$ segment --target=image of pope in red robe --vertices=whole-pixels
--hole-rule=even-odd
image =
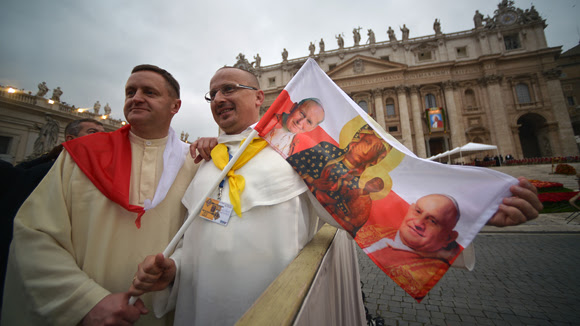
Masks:
[[[433,194],[419,198],[416,202],[409,206],[407,213],[398,229],[392,227],[376,224],[363,226],[358,232],[355,240],[379,267],[407,292],[419,301],[424,297],[427,293],[441,278],[462,249],[456,241],[458,234],[454,229],[459,219],[460,214],[458,205],[454,198],[441,194]]]

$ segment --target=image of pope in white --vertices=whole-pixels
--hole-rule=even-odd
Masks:
[[[324,119],[325,113],[320,100],[316,98],[307,98],[295,103],[289,113],[276,114],[277,123],[274,127],[264,138],[267,141],[282,154],[285,158],[292,154],[294,147],[294,138],[296,135],[314,130]]]

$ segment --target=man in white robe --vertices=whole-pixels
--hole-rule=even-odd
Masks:
[[[197,168],[188,152],[188,146],[181,142],[170,127],[170,122],[180,107],[179,84],[167,71],[152,65],[141,65],[134,68],[126,84],[124,113],[129,125],[111,133],[99,133],[79,138],[64,144],[66,150],[60,156],[48,174],[20,209],[15,222],[2,315],[2,325],[67,325],[126,324],[169,325],[172,321],[170,315],[163,319],[157,319],[144,308],[150,305],[151,299],[146,295],[134,306],[128,305],[129,296],[126,291],[130,286],[136,266],[146,255],[163,250],[181,225],[186,211],[180,201]]]
[[[269,145],[233,173],[245,177],[245,187],[241,195],[241,217],[233,211],[226,226],[197,217],[189,227],[182,242],[170,259],[157,256],[159,265],[169,269],[163,279],[152,288],[142,268],[148,262],[155,264],[155,256],[151,256],[142,264],[130,292],[136,296],[144,292],[138,289],[158,290],[173,282],[173,286],[159,293],[154,304],[156,314],[161,315],[176,308],[175,325],[230,325],[235,323],[312,238],[317,230],[318,218],[310,199],[307,187],[286,161]],[[215,74],[210,84],[211,107],[214,118],[224,133],[218,137],[218,143],[226,145],[230,155],[234,155],[251,130],[250,126],[259,120],[259,109],[264,99],[257,80],[251,73],[235,68],[222,68]],[[221,171],[213,162],[204,162],[182,200],[186,207],[193,208],[207,191],[207,187],[214,182]],[[352,325],[362,324],[364,320],[364,310],[359,282],[351,282]],[[230,204],[228,177],[223,185],[221,200]],[[356,265],[356,252],[353,241],[349,248],[349,253]],[[213,192],[213,199],[218,198],[219,189]],[[358,267],[354,276],[358,278]]]

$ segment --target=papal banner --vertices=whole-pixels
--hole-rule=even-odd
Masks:
[[[306,183],[315,197],[342,227],[351,234],[357,243],[376,264],[410,295],[419,302],[441,278],[462,251],[466,248],[497,209],[503,197],[510,196],[509,186],[517,183],[516,178],[488,169],[444,165],[419,158],[387,133],[322,71],[313,59],[308,59],[254,128],[287,160]]]

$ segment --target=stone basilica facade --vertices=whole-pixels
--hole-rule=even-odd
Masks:
[[[308,57],[289,59],[286,49],[282,53],[282,63],[262,67],[259,55],[254,56],[255,61],[251,63],[241,53],[235,66],[252,71],[258,78],[267,97],[261,110],[265,112],[292,77],[309,57],[314,58],[322,69],[357,103],[385,129],[420,157],[425,158],[471,142],[497,145],[502,155],[512,154],[516,158],[579,155],[560,79],[561,73],[556,60],[561,52],[561,47],[548,47],[544,32],[546,24],[534,7],[524,10],[515,7],[512,0],[503,0],[493,14],[485,18],[477,10],[473,18],[474,29],[451,33],[442,33],[440,21],[436,19],[433,25],[434,34],[410,38],[408,29],[404,24],[400,40],[390,26],[387,32],[390,40],[377,42],[373,30],[367,30],[368,41],[361,45],[360,27],[353,30],[353,46],[346,46],[342,35],[336,35],[337,48],[327,50],[322,39],[319,44],[317,54],[315,44],[310,44]],[[444,127],[432,128],[429,111],[439,107]]]
[[[46,98],[49,90],[44,82],[38,85],[39,91],[35,94],[29,91],[20,90],[0,85],[0,160],[15,164],[35,158],[47,152],[65,140],[64,130],[67,124],[77,119],[90,118],[100,121],[106,131],[113,131],[124,125],[121,120],[111,118],[110,114],[111,110],[108,104],[104,107],[104,113],[100,111],[100,104],[96,103],[94,108],[77,108],[61,101],[62,90],[58,87],[53,90],[52,97]]]

